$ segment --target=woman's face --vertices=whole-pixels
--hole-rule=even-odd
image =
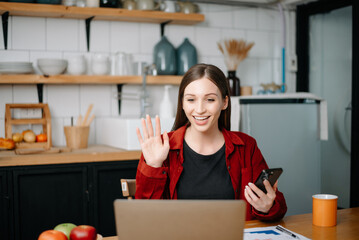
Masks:
[[[218,130],[218,120],[220,116],[222,110],[226,109],[228,105],[228,96],[224,99],[222,99],[221,93],[216,85],[211,81],[205,77],[192,82],[184,89],[183,104],[183,109],[193,129],[203,133],[214,130]]]

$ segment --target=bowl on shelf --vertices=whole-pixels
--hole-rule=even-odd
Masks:
[[[38,59],[37,62],[38,67],[42,73],[42,74],[47,75],[55,75],[62,74],[66,69],[68,64],[67,60],[59,59],[48,59],[42,58],[44,59]]]

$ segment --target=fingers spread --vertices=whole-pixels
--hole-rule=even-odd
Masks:
[[[143,141],[139,128],[136,128],[136,131],[137,135],[140,145],[142,145]]]
[[[151,119],[149,115],[146,115],[147,125],[148,135],[149,137],[153,137],[154,135],[153,127]]]
[[[160,136],[161,134],[161,130],[160,119],[156,114],[155,123],[155,128],[156,136]]]
[[[144,139],[148,139],[149,137],[147,129],[146,122],[144,118],[141,118],[142,129],[143,133],[143,137]]]

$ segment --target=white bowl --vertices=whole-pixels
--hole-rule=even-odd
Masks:
[[[67,60],[59,59],[37,59],[38,67],[43,74],[46,75],[56,75],[60,74],[64,72],[68,64]]]

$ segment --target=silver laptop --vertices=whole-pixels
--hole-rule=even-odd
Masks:
[[[233,240],[242,240],[245,220],[246,205],[243,200],[124,200],[116,199],[114,203],[115,216],[117,235],[120,240]]]

